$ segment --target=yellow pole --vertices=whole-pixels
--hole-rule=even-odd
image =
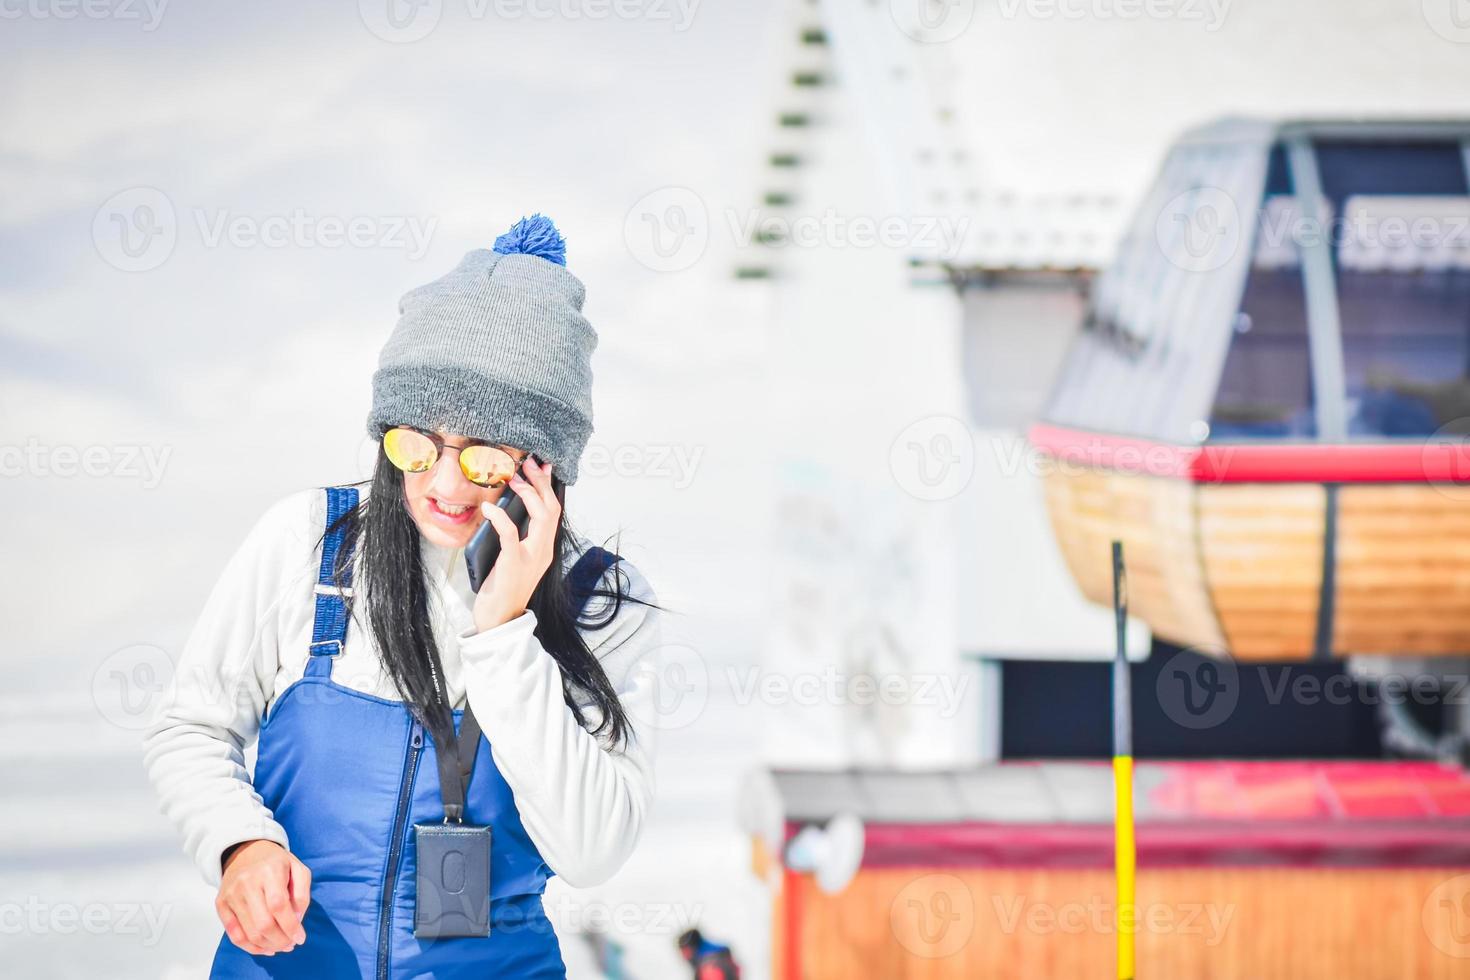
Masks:
[[[1117,975],[1120,980],[1133,980],[1135,973],[1135,848],[1132,803],[1132,758],[1128,756],[1115,756],[1113,762],[1116,791],[1115,857],[1117,896]]]
[[[1133,804],[1133,762],[1130,682],[1126,648],[1127,593],[1122,543],[1116,540],[1112,542],[1116,644],[1113,675],[1113,770],[1115,786],[1115,869],[1116,885],[1117,975],[1120,980],[1134,980],[1136,920],[1135,887],[1136,856]]]

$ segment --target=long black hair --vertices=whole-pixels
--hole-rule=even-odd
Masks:
[[[440,698],[434,680],[445,675],[430,624],[429,593],[420,551],[420,533],[404,499],[403,474],[379,449],[368,497],[344,515],[323,536],[340,524],[346,533],[342,556],[362,550],[354,581],[354,599],[363,598],[368,621],[390,678],[406,704],[440,746],[453,743],[452,707]],[[615,563],[612,589],[598,584],[590,594],[611,600],[600,615],[582,621],[563,565],[574,534],[563,511],[555,536],[553,561],[527,603],[536,618],[535,636],[561,667],[564,700],[580,724],[586,724],[582,709],[573,695],[573,687],[581,689],[602,715],[593,735],[605,735],[614,746],[622,744],[632,732],[629,719],[599,661],[593,655],[579,631],[606,628],[626,602],[656,605],[629,594],[627,577]],[[554,473],[551,480],[559,498],[564,500],[564,483]],[[340,580],[343,568],[332,570]]]

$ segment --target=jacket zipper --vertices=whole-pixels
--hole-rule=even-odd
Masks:
[[[400,785],[392,837],[390,841],[387,872],[382,887],[379,921],[377,980],[388,980],[392,930],[393,897],[400,863],[412,789],[423,744],[423,727],[417,719],[413,719],[410,738]]]

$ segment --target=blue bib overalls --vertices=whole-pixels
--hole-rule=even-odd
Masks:
[[[376,697],[332,681],[332,666],[347,632],[347,607],[330,576],[345,537],[341,528],[324,539],[311,647],[305,674],[277,697],[260,729],[254,786],[288,835],[292,853],[311,870],[311,900],[303,922],[306,940],[291,952],[255,957],[222,936],[210,976],[226,978],[453,977],[560,978],[566,976],[556,937],[540,900],[550,871],[521,823],[511,789],[494,764],[488,741],[482,734],[466,799],[465,822],[492,826],[490,936],[419,941],[413,934],[415,866],[413,824],[441,822],[443,815],[435,745],[403,702]],[[617,556],[594,546],[579,559],[569,577],[579,608]],[[355,488],[328,488],[328,527],[358,503]],[[453,711],[456,730],[464,712]]]

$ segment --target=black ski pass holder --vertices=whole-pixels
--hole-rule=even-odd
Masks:
[[[492,827],[463,823],[464,802],[481,733],[471,710],[465,709],[457,744],[437,753],[445,816],[443,821],[414,824],[416,864],[414,935],[421,939],[490,936],[490,904]]]
[[[490,877],[491,827],[450,822],[414,824],[417,864],[414,933],[417,938],[484,937],[490,935]]]

